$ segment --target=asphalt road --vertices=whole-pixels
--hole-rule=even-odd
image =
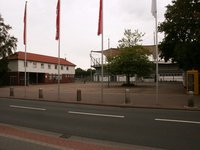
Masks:
[[[77,136],[124,143],[145,146],[175,150],[200,150],[200,111],[194,111],[172,110],[151,109],[110,107],[97,106],[61,103],[45,102],[39,101],[17,100],[0,99],[0,122],[15,125],[31,128],[49,131],[58,133],[62,135],[62,137],[68,138],[71,136]]]

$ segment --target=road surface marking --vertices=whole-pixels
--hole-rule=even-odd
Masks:
[[[180,120],[166,119],[162,119],[156,118],[155,121],[159,121],[168,122],[172,122],[183,123],[196,124],[200,124],[200,122],[194,121]]]
[[[92,113],[80,112],[72,111],[68,111],[68,113],[73,114],[85,115],[94,116],[108,117],[117,118],[125,118],[125,116],[117,115],[103,114]]]
[[[45,111],[47,109],[41,108],[32,107],[20,106],[14,105],[10,105],[11,108],[18,108],[25,109],[34,110]]]

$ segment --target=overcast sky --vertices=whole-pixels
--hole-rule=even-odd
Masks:
[[[99,5],[99,0],[61,0],[61,51],[60,53],[62,58],[66,58],[79,67],[85,69],[90,68],[90,59],[89,55],[91,50],[101,50],[101,37],[97,36]],[[104,49],[108,49],[108,38],[110,38],[110,47],[117,47],[118,41],[123,37],[124,29],[130,29],[134,30],[137,29],[141,32],[145,33],[142,43],[146,45],[153,45],[153,33],[155,28],[154,19],[151,13],[151,0],[104,0]],[[58,43],[55,39],[56,27],[56,10],[57,0],[28,0],[27,15],[27,52],[48,55],[58,57]],[[10,34],[15,36],[18,40],[18,44],[17,51],[24,51],[23,38],[23,23],[25,0],[0,0],[0,13],[4,19],[5,23],[10,25],[13,28]],[[158,18],[158,22],[162,22],[164,19],[164,14],[166,10],[166,6],[171,3],[171,0],[157,0]],[[163,38],[159,33],[159,41]]]

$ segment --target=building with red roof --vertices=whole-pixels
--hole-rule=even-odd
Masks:
[[[44,84],[57,83],[58,81],[58,58],[56,57],[49,56],[31,53],[26,53],[27,54],[26,61],[27,59],[26,65],[26,69],[27,83],[30,84]],[[8,57],[9,61],[9,65],[8,66],[10,70],[9,75],[9,80],[11,85],[24,85],[25,77],[25,54],[24,52],[17,52]],[[74,81],[75,67],[76,65],[66,60],[67,59],[60,58],[60,83],[65,83],[72,82]]]

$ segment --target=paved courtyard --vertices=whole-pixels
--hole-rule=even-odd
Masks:
[[[74,83],[60,84],[60,96],[58,93],[58,84],[38,85],[30,85],[25,88],[24,86],[0,87],[0,97],[16,98],[31,99],[38,100],[55,101],[62,102],[81,103],[107,105],[127,106],[150,107],[176,108],[186,109],[188,104],[189,95],[186,94],[186,90],[183,86],[181,82],[163,82],[159,83],[158,96],[156,99],[156,88],[155,83],[146,83],[142,82],[140,83],[136,83],[136,86],[132,87],[124,87],[120,85],[123,83],[110,83],[108,88],[108,83],[104,83],[103,87],[103,100],[101,97],[101,83],[87,83],[77,82],[79,83]],[[195,106],[194,108],[199,110],[200,106],[200,95],[196,96],[193,96]],[[77,90],[81,90],[81,101],[77,101]],[[14,96],[10,96],[10,88],[13,88],[14,92]],[[41,89],[43,98],[39,98],[39,89]],[[125,103],[125,97],[127,97],[130,103]],[[126,89],[128,89],[129,93],[125,93]]]

